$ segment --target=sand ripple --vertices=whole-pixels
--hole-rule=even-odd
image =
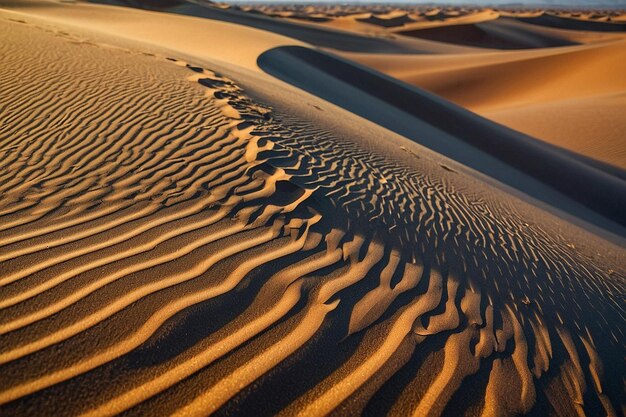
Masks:
[[[6,415],[52,413],[58,415],[274,413],[308,415],[369,413],[427,415],[458,414],[494,416],[528,413],[617,414],[623,372],[624,272],[609,270],[561,224],[533,218],[541,213],[503,195],[475,192],[476,184],[451,167],[419,159],[413,166],[377,153],[369,148],[257,103],[229,78],[183,61],[97,43],[76,36],[4,20],[11,42],[1,42],[1,64],[0,201],[0,412]]]

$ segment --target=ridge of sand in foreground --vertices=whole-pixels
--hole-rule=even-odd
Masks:
[[[625,251],[481,180],[454,162],[319,100],[310,111],[342,116],[343,131],[251,98],[216,60],[217,71],[135,43],[0,11],[1,55],[15,58],[1,61],[0,182],[0,414],[29,415],[43,410],[52,415],[172,414],[183,415],[367,413],[397,415],[519,415],[617,414],[623,410]],[[242,84],[271,77],[233,69]]]

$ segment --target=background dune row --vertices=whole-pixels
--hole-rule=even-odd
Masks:
[[[626,70],[623,10],[591,11],[493,9],[480,7],[437,7],[430,5],[275,5],[233,6],[226,10],[213,11],[210,3],[200,1],[193,11],[190,6],[173,7],[169,11],[244,21],[240,9],[251,15],[246,19],[261,27],[276,27],[282,22],[284,33],[371,67],[415,86],[428,90],[487,118],[550,143],[622,168],[626,167],[624,135],[625,79],[622,75]],[[361,35],[359,44],[343,42],[339,30],[347,39]],[[269,24],[258,14],[273,16]],[[334,34],[332,45],[324,40]],[[387,46],[381,49],[380,42],[386,42]]]
[[[424,88],[497,122],[546,141],[622,168],[626,166],[623,136],[624,81],[626,41],[617,40],[580,46],[509,52],[485,52],[463,55],[395,55],[391,58],[385,55],[344,53],[344,56],[370,66],[411,84]]]
[[[624,406],[622,391],[625,275],[620,250],[458,170],[417,147],[403,147],[406,159],[385,155],[355,138],[340,137],[321,126],[253,101],[231,78],[167,55],[143,52],[111,38],[107,43],[70,33],[71,29],[46,29],[2,15],[0,54],[14,58],[1,60],[0,194],[0,413],[34,415],[45,409],[57,415],[254,414],[312,415],[369,413],[420,416],[462,412],[467,415],[565,414],[617,415]]]

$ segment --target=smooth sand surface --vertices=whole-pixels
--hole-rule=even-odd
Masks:
[[[15,12],[24,12],[32,16],[41,16],[51,22],[70,25],[91,31],[111,33],[118,37],[130,40],[137,40],[151,45],[204,59],[215,57],[219,60],[252,69],[256,68],[256,57],[267,49],[283,45],[303,44],[290,38],[248,27],[238,26],[226,22],[210,21],[199,18],[171,15],[164,21],[161,13],[127,8],[122,11],[117,7],[84,3],[67,3],[52,1],[41,1],[34,7],[30,1],[18,1],[7,1]]]
[[[624,103],[622,98],[626,93],[626,78],[621,75],[626,72],[626,38],[585,45],[515,52],[486,52],[470,55],[396,55],[392,57],[370,54],[343,54],[347,57],[377,69],[411,84],[424,88],[491,119],[551,143],[620,167],[626,167],[626,140],[619,126],[623,123]],[[568,135],[575,126],[581,126],[575,138]],[[549,113],[552,119],[546,122]]]
[[[602,207],[626,198],[623,171],[520,135],[430,94],[312,48],[315,32],[309,25],[296,39],[231,22],[107,6],[39,1],[0,1],[0,56],[0,99],[0,415],[321,415],[506,416],[619,415],[624,411],[626,254],[623,237],[616,236],[626,220],[617,207]],[[517,173],[553,198],[571,199],[606,222],[590,226],[585,215],[506,182]],[[379,38],[355,37],[343,48],[370,54],[385,44]],[[541,172],[542,163],[579,182],[578,195]],[[494,148],[509,138],[523,156],[516,159]],[[592,89],[610,107],[609,90],[599,79]],[[403,133],[375,115],[379,112],[409,130]],[[379,18],[395,19],[403,15],[380,9]],[[449,157],[456,146],[468,155],[467,159]],[[612,190],[613,195],[582,198],[599,190]],[[416,43],[388,40],[397,50]],[[618,129],[609,117],[593,121]],[[482,161],[494,176],[471,166]],[[540,50],[532,53],[552,59],[556,55]],[[323,38],[343,34],[322,29]],[[514,117],[504,106],[501,117]]]

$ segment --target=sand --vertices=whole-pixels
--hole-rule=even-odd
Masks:
[[[377,69],[416,86],[422,87],[495,121],[551,143],[620,167],[626,167],[626,145],[618,127],[623,120],[623,97],[626,92],[626,83],[621,74],[626,72],[626,38],[595,42],[585,45],[514,52],[486,52],[458,55],[393,55],[393,59],[382,55],[344,53],[347,57]],[[571,137],[573,119],[578,128],[575,139]],[[551,121],[541,121],[547,117],[546,108],[550,108]],[[600,103],[600,107],[588,106],[590,102]],[[604,109],[598,120],[599,108]],[[592,111],[578,111],[590,107]]]
[[[605,15],[594,13],[515,12],[498,10],[460,10],[455,14],[445,10],[384,10],[387,14],[364,14],[362,9],[346,10],[329,6],[322,9],[328,19],[323,22],[312,22],[319,26],[331,27],[371,36],[391,38],[404,44],[410,39],[412,51],[395,52],[389,48],[384,51],[347,50],[330,46],[329,50],[446,98],[492,120],[553,144],[622,168],[626,168],[626,144],[620,128],[624,119],[623,102],[618,98],[626,93],[623,74],[626,70],[626,36],[615,12]],[[258,8],[271,16],[279,13],[270,6]],[[597,111],[580,111],[590,107],[590,102]],[[296,9],[303,16],[307,12]],[[575,139],[570,134],[577,131]],[[318,46],[329,46],[313,42]]]
[[[626,267],[624,203],[626,184],[624,171],[588,157],[623,149],[616,140],[611,151],[578,135],[571,152],[496,124],[454,104],[371,69],[314,47],[318,25],[322,44],[345,35],[343,55],[365,62],[387,45],[396,54],[434,43],[369,37],[287,17],[276,17],[188,2],[166,13],[82,3],[2,1],[0,5],[0,55],[0,102],[0,414],[5,415],[394,415],[621,415],[625,406],[623,394]],[[620,107],[621,96],[608,80],[596,79],[585,96],[526,96],[527,102],[558,120],[561,101],[581,113],[593,106],[601,115],[584,114],[599,128],[619,130],[608,109]],[[523,124],[524,112],[493,106],[494,116]],[[596,48],[585,43],[553,49],[588,58]],[[487,53],[492,65],[509,65],[517,52]],[[540,48],[518,54],[554,61],[557,52]],[[433,58],[433,71],[459,63],[443,54]],[[405,13],[375,9],[378,19],[403,19]],[[596,43],[619,55],[616,40]],[[568,135],[543,119],[537,125]],[[233,23],[245,13],[254,24]],[[320,18],[329,14],[313,8],[306,12]],[[502,91],[512,103],[521,93]],[[210,7],[211,19],[195,13]],[[458,47],[468,58],[479,52]]]

